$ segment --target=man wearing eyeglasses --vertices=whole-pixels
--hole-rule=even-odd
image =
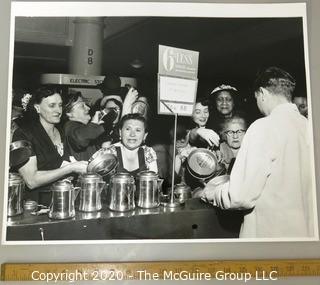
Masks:
[[[245,210],[243,223],[240,232],[240,238],[306,238],[315,236],[314,226],[315,222],[315,216],[313,210],[313,197],[310,138],[308,127],[308,120],[300,114],[295,104],[290,103],[295,86],[295,81],[290,74],[283,70],[275,67],[270,67],[261,74],[256,81],[254,90],[258,108],[265,117],[254,122],[247,130],[230,176],[230,181],[219,185],[208,184],[203,195],[215,205],[224,209],[238,209]]]

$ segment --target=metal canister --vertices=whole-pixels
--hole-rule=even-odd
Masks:
[[[66,219],[71,218],[75,216],[75,200],[77,196],[78,190],[77,193],[71,182],[64,180],[58,181],[53,184],[51,188],[52,193],[52,197],[49,214],[49,218],[56,219]]]
[[[23,195],[25,187],[25,184],[23,178],[17,173],[9,173],[8,188],[8,197],[7,212],[7,216],[9,217],[18,215],[23,213]]]
[[[105,183],[100,175],[95,173],[88,173],[81,176],[80,177],[80,199],[79,210],[85,212],[94,212],[98,211],[102,209],[101,196],[102,191],[105,184]]]
[[[191,187],[183,183],[182,183],[175,185],[174,191],[174,195],[177,200],[181,203],[185,203],[184,202],[192,197],[192,194]]]
[[[108,208],[113,211],[117,211],[122,212],[133,210],[135,207],[135,202],[134,198],[135,192],[135,182],[134,177],[127,173],[117,173],[111,177],[109,187],[109,197]]]
[[[162,180],[159,180],[158,176],[155,172],[151,171],[141,171],[138,175],[137,179],[138,185],[138,189],[136,195],[136,202],[138,207],[149,209],[150,208],[154,208],[159,206],[160,204],[160,193],[161,187],[160,182],[162,185]]]

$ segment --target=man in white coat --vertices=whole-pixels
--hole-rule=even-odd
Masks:
[[[223,209],[239,209],[246,210],[240,233],[240,238],[285,238],[314,237],[315,233],[314,222],[311,158],[310,146],[311,140],[307,119],[300,114],[296,106],[290,102],[295,86],[295,81],[289,73],[276,67],[270,67],[263,72],[256,81],[255,88],[255,95],[258,107],[265,117],[257,120],[250,126],[245,135],[230,176],[230,181],[221,185],[208,184],[204,191],[204,196],[215,205]]]

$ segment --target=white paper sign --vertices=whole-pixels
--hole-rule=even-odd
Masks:
[[[197,86],[198,80],[195,80],[179,78],[163,76],[159,75],[158,80],[159,93],[158,112],[160,114],[173,114],[166,106],[167,105],[173,112],[183,116],[191,116],[192,114],[196,96]]]

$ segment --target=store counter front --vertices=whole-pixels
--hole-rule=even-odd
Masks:
[[[160,206],[156,208],[150,209],[135,208],[134,210],[126,212],[120,212],[110,211],[104,204],[101,211],[92,213],[76,211],[75,217],[70,219],[60,220],[49,219],[48,214],[37,215],[32,215],[30,211],[25,211],[20,215],[8,218],[7,223],[7,241],[37,241],[46,240],[50,241],[109,240],[129,240],[152,239],[158,240],[169,239],[213,239],[238,238],[243,216],[239,211],[224,211],[202,201],[198,198],[194,198],[186,201],[184,205],[175,208],[171,208]]]

